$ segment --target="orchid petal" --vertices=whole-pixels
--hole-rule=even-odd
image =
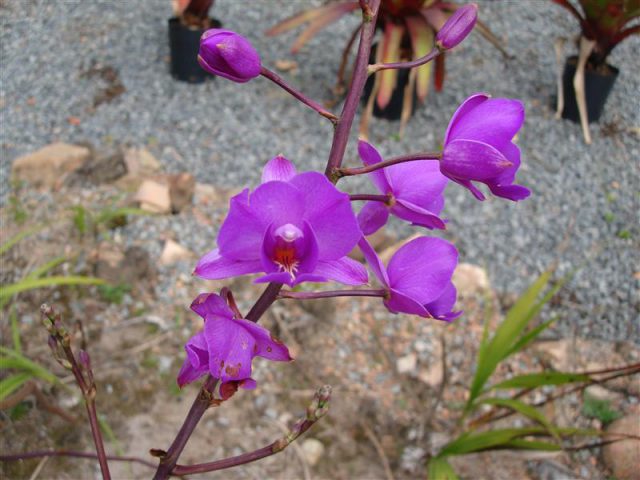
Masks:
[[[277,155],[266,164],[263,170],[262,177],[262,184],[271,181],[281,181],[286,182],[288,181],[297,174],[295,166],[287,159],[281,155]]]
[[[451,177],[480,181],[487,181],[500,175],[513,165],[499,150],[488,144],[473,140],[455,140],[447,145],[444,150],[440,166],[444,174]]]
[[[265,229],[268,224],[254,213],[250,207],[249,189],[245,189],[240,193],[231,198],[229,211],[227,216],[223,223],[218,235],[218,243],[221,254],[229,259],[236,260],[254,260],[258,259],[259,248],[261,244]]]
[[[205,322],[204,332],[209,352],[209,369],[212,375],[224,382],[232,380],[237,381],[251,377],[251,363],[256,342],[249,332],[236,321],[229,319],[217,319]]]
[[[392,207],[391,212],[398,217],[404,220],[411,222],[416,225],[422,226],[431,229],[445,229],[447,224],[437,215],[410,202],[399,199],[396,199],[396,204]]]
[[[489,99],[490,95],[481,92],[473,94],[469,97],[457,108],[450,121],[445,134],[444,143],[446,145],[457,138],[452,136],[452,132],[455,128],[461,119],[465,117],[468,113]]]
[[[235,321],[249,332],[255,340],[255,344],[254,355],[275,361],[291,361],[292,358],[288,349],[285,344],[275,337],[264,327],[245,319],[240,319]]]
[[[259,260],[251,260],[245,261],[233,260],[221,257],[218,249],[214,249],[200,259],[193,273],[202,278],[213,280],[222,279],[247,274],[257,273],[262,271],[262,262]]]
[[[388,220],[389,214],[389,207],[382,202],[374,201],[368,201],[363,207],[359,213],[357,219],[362,233],[366,236],[371,235],[384,226]]]
[[[358,243],[358,245],[365,259],[371,268],[377,278],[384,287],[389,287],[389,279],[386,268],[371,245],[368,242],[364,236]]]
[[[363,140],[359,140],[358,145],[358,153],[364,165],[369,166],[374,165],[383,161],[382,157],[376,148],[371,144]],[[386,194],[391,192],[391,187],[385,173],[385,169],[380,169],[369,173],[368,176],[371,181],[382,194]]]
[[[234,314],[223,299],[218,295],[214,293],[204,293],[197,296],[193,301],[190,307],[192,311],[196,313],[206,320],[211,317],[216,317],[231,318]],[[196,334],[190,341],[199,348],[206,349],[206,344],[203,337],[199,337]]]
[[[366,269],[362,264],[346,256],[341,259],[328,261],[319,261],[315,269],[314,273],[325,277],[330,280],[336,281],[348,285],[362,285],[368,283],[368,277]]]
[[[384,305],[393,313],[403,313],[417,315],[423,317],[428,317],[429,313],[424,306],[414,299],[392,288],[390,292],[389,298],[384,300]]]

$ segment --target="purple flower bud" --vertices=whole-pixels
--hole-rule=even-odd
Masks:
[[[89,354],[84,350],[80,350],[78,353],[78,358],[81,365],[87,370],[91,368],[90,359]]]
[[[202,68],[212,74],[224,77],[238,83],[244,83],[254,78],[260,74],[261,66],[260,58],[258,53],[247,39],[232,31],[221,29],[209,29],[201,36],[198,61]]]
[[[438,32],[436,36],[436,45],[441,49],[450,49],[456,46],[464,40],[474,27],[477,20],[477,13],[478,7],[474,2],[457,9],[453,15],[448,19],[444,25]]]

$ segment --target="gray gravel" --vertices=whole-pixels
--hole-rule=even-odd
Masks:
[[[638,217],[640,176],[638,127],[640,123],[640,41],[636,37],[618,47],[609,60],[622,70],[599,125],[592,126],[594,145],[586,147],[577,124],[554,120],[550,103],[555,89],[553,39],[578,32],[570,16],[546,0],[498,2],[480,1],[481,16],[519,58],[508,62],[477,35],[448,57],[448,76],[444,92],[430,95],[427,106],[417,112],[403,140],[396,140],[397,124],[376,120],[372,126],[372,140],[386,156],[438,146],[451,113],[469,93],[480,90],[525,100],[528,118],[519,138],[524,163],[518,180],[533,190],[533,197],[519,204],[493,199],[480,204],[467,192],[450,185],[446,213],[451,220],[447,235],[456,240],[463,261],[486,265],[497,290],[518,293],[545,267],[558,260],[561,274],[582,266],[555,307],[560,316],[557,332],[620,340],[640,341],[638,280],[640,267]],[[1,139],[1,202],[7,201],[9,164],[13,158],[56,140],[75,142],[87,140],[97,145],[124,144],[147,146],[163,163],[167,171],[191,171],[201,181],[229,187],[257,183],[263,162],[280,151],[304,169],[321,169],[327,157],[332,132],[325,122],[267,82],[258,80],[242,86],[220,79],[196,86],[173,81],[167,72],[166,20],[171,14],[168,0],[67,2],[13,0],[0,7],[1,81],[0,85]],[[267,65],[292,56],[287,52],[294,34],[267,40],[261,32],[309,2],[282,0],[247,2],[219,0],[213,12],[226,26],[251,38]],[[296,59],[302,66],[295,76],[284,74],[313,98],[328,99],[343,42],[358,20],[353,15],[319,34]],[[181,242],[200,253],[213,245],[211,234],[175,218],[158,224],[140,219],[137,234],[151,239],[160,230],[173,229]],[[93,63],[115,67],[127,92],[107,103],[93,107],[94,96],[106,86],[103,80],[82,75]],[[347,161],[355,162],[354,143],[348,149]],[[68,117],[78,117],[80,125],[71,125]]]

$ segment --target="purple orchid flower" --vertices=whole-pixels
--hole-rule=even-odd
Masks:
[[[221,380],[221,387],[228,383],[247,389],[255,389],[256,383],[251,377],[252,359],[257,356],[276,361],[288,361],[292,360],[287,347],[281,342],[273,337],[267,329],[249,320],[234,318],[234,314],[219,295],[211,293],[198,295],[191,305],[191,309],[204,319],[204,329],[189,340],[185,346],[187,357],[178,375],[177,382],[180,387],[194,381],[208,373]]]
[[[470,190],[478,200],[485,200],[484,194],[471,182],[476,181],[486,184],[494,195],[515,201],[522,200],[530,195],[530,191],[525,187],[513,184],[520,162],[520,149],[511,141],[524,122],[524,105],[518,100],[499,98],[493,99],[483,93],[478,93],[469,97],[458,107],[449,124],[445,135],[444,148],[440,165],[441,172],[449,178]]]
[[[446,321],[452,321],[461,315],[462,311],[452,312],[456,299],[456,289],[451,280],[452,276],[457,264],[458,253],[454,245],[447,241],[438,238],[424,237],[416,238],[403,246],[393,255],[386,268],[364,236],[359,242],[359,246],[367,262],[380,282],[387,291],[384,304],[391,313],[406,313]]]
[[[229,212],[218,234],[218,247],[201,258],[194,272],[198,276],[208,279],[220,279],[246,274],[265,272],[264,276],[257,279],[255,283],[276,282],[293,286],[305,281],[321,282],[333,280],[349,285],[360,285],[366,283],[368,279],[364,266],[346,256],[355,246],[362,235],[347,194],[340,192],[319,172],[296,173],[295,167],[285,157],[277,156],[266,164],[263,173],[263,182],[252,194],[246,189],[231,199]]]
[[[201,67],[211,74],[221,76],[238,83],[244,83],[260,75],[261,67],[261,61],[258,53],[248,40],[242,36],[232,31],[223,29],[210,29],[204,32],[200,40],[200,47],[198,57],[198,61]]]
[[[478,6],[474,3],[470,3],[457,9],[438,32],[436,36],[436,44],[442,49],[450,49],[455,47],[465,39],[473,29],[477,21]]]
[[[449,180],[439,171],[439,162],[435,160],[418,160],[410,162],[401,163],[368,173],[369,177],[380,192],[390,198],[388,202],[369,201],[364,206],[358,216],[358,220],[364,235],[370,235],[386,224],[390,213],[413,224],[432,229],[445,229],[445,222],[438,216],[444,205],[444,199],[443,192]],[[383,161],[382,157],[374,146],[361,139],[358,144],[358,152],[365,166],[376,164]]]

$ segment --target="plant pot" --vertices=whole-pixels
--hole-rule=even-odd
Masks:
[[[400,120],[403,107],[405,90],[409,80],[410,69],[398,69],[396,85],[393,91],[389,102],[386,107],[382,109],[378,106],[377,101],[374,101],[373,114],[376,117],[395,121]],[[375,75],[370,75],[366,82],[362,99],[363,104],[366,105],[372,90],[375,78]],[[373,44],[370,55],[370,63],[375,63],[377,44]],[[414,113],[417,102],[417,93],[414,87],[413,94],[411,117]]]
[[[171,58],[170,71],[173,77],[178,80],[193,83],[201,83],[207,78],[212,76],[200,67],[197,58],[200,42],[200,38],[206,29],[188,26],[180,22],[176,16],[168,20],[170,52]],[[210,28],[220,28],[221,24],[217,19],[210,18]]]
[[[602,114],[604,105],[611,91],[619,73],[618,69],[605,63],[602,69],[596,69],[590,68],[588,63],[585,72],[585,93],[589,123],[597,122]],[[577,57],[573,56],[566,59],[563,75],[564,107],[562,117],[573,121],[579,123],[580,119],[573,84],[573,78],[575,74],[577,63]]]

